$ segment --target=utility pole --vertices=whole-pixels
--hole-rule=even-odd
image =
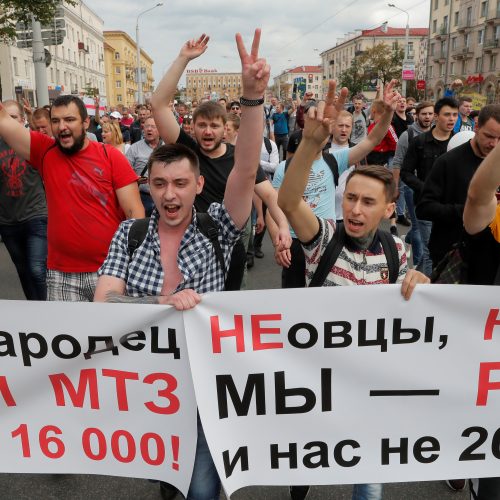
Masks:
[[[41,25],[33,16],[32,20],[33,40],[32,38],[33,59],[35,74],[35,84],[37,100],[37,106],[42,107],[49,104],[49,99],[47,81],[44,45],[42,40]]]

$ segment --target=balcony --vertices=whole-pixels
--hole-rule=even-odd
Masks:
[[[498,52],[500,48],[499,44],[499,40],[495,39],[490,39],[492,40],[486,40],[483,45],[483,51],[486,53],[496,53]]]
[[[475,19],[474,19],[470,17],[465,17],[461,18],[460,17],[458,28],[457,26],[457,31],[460,33],[467,33],[471,32],[471,31],[475,25]]]
[[[445,23],[441,24],[437,32],[434,36],[435,39],[438,40],[442,40],[447,38],[448,34],[448,27]]]
[[[491,25],[496,26],[500,24],[500,4],[498,4],[496,10],[493,11],[487,15],[486,19],[486,23]]]
[[[447,56],[446,51],[442,50],[444,51],[439,50],[433,55],[432,56],[433,61],[436,63],[442,63],[446,62],[447,58]]]
[[[451,54],[453,58],[459,60],[472,58],[474,54],[473,50],[471,47],[463,46],[459,46],[454,49],[451,50]]]

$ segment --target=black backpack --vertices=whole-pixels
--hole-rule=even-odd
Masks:
[[[270,140],[266,137],[264,137],[264,144],[267,151],[269,155],[272,153],[272,145]]]
[[[322,155],[324,160],[327,164],[332,172],[334,179],[334,184],[336,188],[338,185],[339,177],[339,173],[337,161],[333,155],[323,150]],[[285,174],[292,159],[293,158],[288,158],[285,163]]]
[[[345,245],[345,240],[346,232],[343,224],[339,223],[333,236],[320,259],[316,270],[308,287],[322,287],[329,273]],[[377,233],[383,248],[387,260],[389,272],[389,283],[396,283],[399,273],[399,257],[397,247],[393,237],[391,233],[378,229]]]
[[[196,216],[200,232],[209,239],[214,248],[218,263],[223,271],[225,278],[226,276],[225,263],[223,253],[218,240],[218,227],[215,222],[209,214],[204,212],[197,212]],[[136,219],[130,227],[128,235],[128,243],[127,245],[129,260],[136,250],[142,243],[146,236],[149,224],[150,218]]]

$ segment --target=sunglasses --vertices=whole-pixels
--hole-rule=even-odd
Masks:
[[[238,110],[241,108],[238,106],[234,106],[229,109],[233,110]]]
[[[184,115],[183,118],[186,119],[192,119],[192,115]]]

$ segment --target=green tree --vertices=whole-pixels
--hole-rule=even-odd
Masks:
[[[52,23],[56,8],[61,4],[61,0],[0,0],[0,39],[5,41],[14,39],[16,34],[16,24],[20,22],[25,24],[26,26],[30,26],[32,21],[32,15],[43,24],[48,24]],[[66,0],[67,4],[76,5],[76,0]]]
[[[344,71],[339,75],[339,83],[340,87],[347,87],[352,97],[356,94],[361,93],[366,82],[365,70],[361,64],[359,58],[355,57],[352,62],[350,67]]]
[[[404,56],[404,51],[403,47],[396,46],[394,50],[389,46],[384,44],[378,44],[373,47],[365,51],[359,58],[359,62],[366,70],[378,75],[384,86],[387,83],[392,79],[401,79],[402,68],[402,64]]]

